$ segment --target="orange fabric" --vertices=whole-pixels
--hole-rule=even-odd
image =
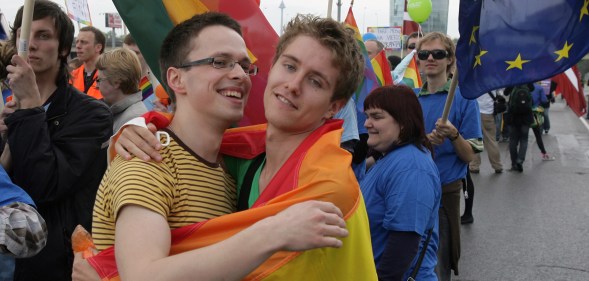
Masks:
[[[342,240],[343,248],[324,248],[301,252],[277,252],[243,280],[287,280],[291,278],[304,278],[309,281],[322,280],[377,280],[372,253],[368,221],[365,208],[358,184],[350,167],[351,155],[339,147],[342,120],[328,122],[308,136],[281,168],[251,209],[219,217],[203,222],[172,230],[172,244],[170,255],[204,247],[223,241],[259,221],[275,214],[295,204],[309,200],[318,200],[332,202],[339,207],[344,215],[350,235]],[[245,142],[257,146],[263,136],[258,133],[264,130],[264,125],[227,130],[222,153],[231,154],[231,142],[237,143],[241,147]],[[87,260],[104,279],[111,280],[118,275],[114,258],[114,249],[112,247]]]
[[[81,92],[84,92],[84,65],[83,65],[78,68],[72,71],[71,76],[72,74],[71,83],[72,85]],[[97,70],[93,77],[94,81],[92,85],[91,85],[86,94],[93,97],[97,99],[102,99],[103,97],[101,93],[97,87],[97,83],[96,80],[98,76],[98,72]]]
[[[160,84],[156,86],[155,90],[155,94],[158,99],[164,106],[168,106],[170,103],[169,95],[167,93],[161,84]]]

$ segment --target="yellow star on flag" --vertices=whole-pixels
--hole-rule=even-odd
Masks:
[[[477,43],[476,42],[475,32],[479,29],[479,26],[473,26],[473,30],[472,30],[470,39],[469,44],[469,45],[473,43]],[[586,0],[588,1],[589,1],[589,0]]]
[[[585,14],[589,16],[589,8],[588,10],[589,4],[589,0],[585,0],[584,3],[583,7],[581,8],[580,15],[580,19],[579,21],[581,22]]]
[[[519,68],[517,69],[523,70],[523,65],[524,63],[528,63],[531,60],[522,60],[521,55],[522,54],[518,54],[517,58],[513,61],[505,61],[509,66],[506,70],[506,71],[514,68]]]
[[[481,57],[487,53],[489,52],[481,49],[479,55],[476,55],[475,58],[475,62],[473,68],[473,69],[476,68],[477,65],[481,65],[482,67]]]
[[[568,45],[568,41],[565,41],[565,44],[562,49],[555,52],[558,56],[558,58],[554,61],[557,62],[563,58],[569,58],[569,52],[572,47],[575,44]]]

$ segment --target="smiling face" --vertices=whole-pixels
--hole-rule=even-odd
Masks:
[[[33,21],[31,25],[31,37],[29,43],[29,62],[36,75],[39,76],[40,74],[51,73],[51,75],[57,75],[60,66],[59,49],[59,41],[57,32],[55,27],[54,20],[50,17],[45,17],[45,18]],[[17,43],[20,39],[20,28],[17,31]]]
[[[170,87],[176,93],[178,113],[188,111],[207,120],[222,121],[228,126],[233,123],[238,122],[242,117],[251,86],[251,79],[237,63],[233,68],[217,69],[208,64],[183,68],[170,67],[167,72],[167,80]],[[190,50],[184,63],[212,57],[224,57],[230,60],[244,62],[249,60],[245,43],[242,37],[232,29],[219,25],[214,25],[205,28],[194,38],[190,41]]]
[[[449,68],[453,61],[453,57],[447,57],[440,59],[434,59],[432,54],[430,54],[427,59],[419,61],[420,69],[424,72],[426,76],[431,77],[437,77],[442,76],[447,77],[448,72]],[[430,41],[422,41],[419,50],[420,51],[446,50],[445,46],[444,46],[440,40],[436,38]]]
[[[399,142],[399,137],[401,129],[397,121],[387,112],[379,108],[370,108],[365,111],[366,117],[365,126],[368,132],[368,136],[367,145],[371,148],[381,153],[385,153],[390,149],[392,145]]]
[[[310,132],[322,125],[328,119],[334,116],[345,101],[331,101],[340,71],[332,65],[334,59],[331,50],[320,44],[317,40],[305,35],[299,35],[285,48],[274,64],[270,71],[267,85],[264,96],[265,115],[268,121],[269,128],[275,128],[281,131],[296,134]]]

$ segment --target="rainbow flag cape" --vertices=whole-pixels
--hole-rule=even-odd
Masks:
[[[351,155],[339,147],[343,120],[331,120],[309,135],[290,157],[271,181],[251,209],[219,217],[196,224],[172,230],[172,240],[171,255],[208,246],[226,239],[260,220],[276,214],[294,204],[310,200],[330,201],[338,206],[344,215],[350,235],[343,239],[343,248],[324,248],[301,252],[277,252],[243,280],[284,280],[303,279],[307,281],[334,280],[377,280],[376,272],[372,253],[369,225],[363,198],[351,167]],[[221,149],[222,153],[249,161],[265,151],[265,124],[227,130]],[[113,246],[88,259],[89,263],[95,268],[103,280],[118,280]]]
[[[384,50],[380,51],[371,61],[372,66],[378,80],[379,86],[385,86],[393,84],[393,79],[391,75],[390,69],[390,65],[387,58]]]
[[[275,50],[274,49],[278,41],[278,36],[259,8],[259,1],[247,0],[242,1],[220,0],[112,0],[116,8],[129,30],[133,35],[136,42],[151,69],[156,77],[161,78],[158,61],[160,47],[165,37],[173,26],[195,15],[209,11],[216,11],[228,14],[241,24],[243,36],[252,60],[259,68],[258,74],[252,78],[252,87],[243,118],[239,124],[241,126],[266,123],[263,107],[263,95]]]
[[[367,133],[367,131],[364,125],[365,120],[364,109],[364,101],[370,92],[378,87],[379,87],[378,80],[374,71],[360,33],[353,14],[352,7],[350,7],[344,23],[348,27],[355,31],[355,38],[362,51],[365,63],[364,74],[364,78],[363,80],[356,90],[354,96],[353,96],[356,103],[358,126],[358,130],[360,134]]]

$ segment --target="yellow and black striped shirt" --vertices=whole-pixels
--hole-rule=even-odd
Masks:
[[[171,229],[177,228],[234,212],[236,208],[236,189],[235,180],[225,172],[220,164],[208,162],[200,157],[180,141],[172,132],[168,131],[170,135],[170,144],[159,151],[163,159],[162,163],[150,162],[145,162],[136,158],[127,162],[118,156],[113,161],[102,180],[96,198],[93,215],[93,226],[92,233],[94,242],[100,251],[114,245],[115,227],[118,212],[127,204],[132,204],[141,206],[159,214],[166,218]]]

